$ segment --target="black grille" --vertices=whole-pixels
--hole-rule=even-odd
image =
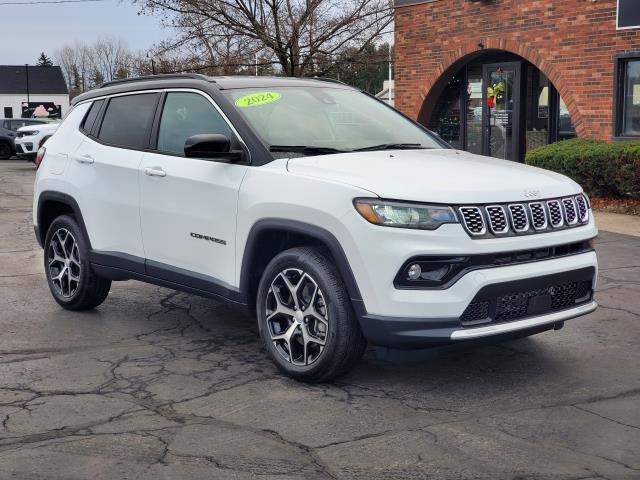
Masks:
[[[592,282],[594,274],[593,267],[563,274],[557,274],[526,280],[490,285],[482,289],[468,306],[461,317],[461,321],[464,326],[470,326],[474,324],[491,322],[495,323],[512,321],[534,316],[539,316],[574,307],[591,301],[592,295]]]
[[[529,224],[526,212],[524,205],[520,204],[514,204],[508,206],[511,218],[513,229],[517,232],[526,232],[529,228]]]
[[[580,196],[575,197],[575,200],[577,208],[578,217],[580,222],[584,223],[588,221],[588,208],[587,204],[586,199],[583,195],[578,195]]]
[[[472,302],[467,308],[463,314],[461,318],[462,323],[468,325],[484,322],[490,321],[489,314],[489,301],[479,301],[477,302]]]
[[[483,217],[481,211],[478,207],[461,207],[460,210],[466,227],[468,231],[474,235],[481,235],[485,233],[486,229]]]
[[[577,217],[576,210],[574,202],[572,198],[566,198],[562,200],[565,213],[565,217],[568,225],[574,225],[577,221]]]
[[[489,220],[489,224],[491,231],[495,234],[500,234],[507,233],[509,229],[508,223],[505,211],[503,207],[499,205],[485,207],[488,215]]]
[[[531,214],[533,227],[537,230],[541,230],[546,229],[547,225],[547,221],[546,212],[542,203],[538,202],[529,203],[529,207]]]
[[[550,222],[553,227],[561,227],[564,223],[560,202],[557,200],[552,200],[547,202],[547,206],[549,210]]]
[[[466,205],[457,207],[464,226],[468,233],[475,238],[482,238],[494,236],[509,236],[546,233],[559,229],[578,227],[589,222],[589,206],[587,198],[582,193],[575,196],[518,203],[482,205]]]
[[[21,145],[20,144],[16,144],[15,146],[17,154],[18,153],[24,153],[24,152]]]

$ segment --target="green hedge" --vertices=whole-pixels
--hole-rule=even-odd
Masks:
[[[609,142],[587,139],[573,139],[544,146],[528,152],[525,160],[527,164],[551,170],[568,176],[580,184],[589,195],[608,197],[625,197],[640,198],[640,141]]]

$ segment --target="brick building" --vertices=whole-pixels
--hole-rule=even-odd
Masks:
[[[395,0],[395,67],[396,107],[438,133],[457,148],[513,160],[522,160],[527,150],[540,145],[575,136],[605,139],[640,137],[640,0]]]

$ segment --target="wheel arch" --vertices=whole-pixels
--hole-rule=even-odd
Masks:
[[[344,282],[352,304],[359,318],[365,311],[361,295],[354,275],[342,246],[336,237],[326,229],[300,221],[275,218],[261,219],[253,225],[248,235],[243,254],[240,275],[240,291],[246,295],[246,302],[251,310],[255,305],[257,287],[261,275],[269,261],[279,253],[290,248],[301,246],[322,246],[328,249]]]
[[[69,195],[58,191],[42,191],[38,198],[36,226],[36,237],[41,247],[43,246],[49,226],[58,217],[65,214],[70,214],[74,216],[81,229],[90,250],[91,244],[79,205],[75,199]]]

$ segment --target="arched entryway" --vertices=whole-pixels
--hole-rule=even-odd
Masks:
[[[566,105],[558,91],[545,73],[523,57],[510,52],[498,50],[481,50],[465,57],[451,65],[431,87],[420,113],[419,121],[434,131],[455,147],[475,153],[511,160],[522,161],[528,150],[560,140],[575,137],[575,129]]]

